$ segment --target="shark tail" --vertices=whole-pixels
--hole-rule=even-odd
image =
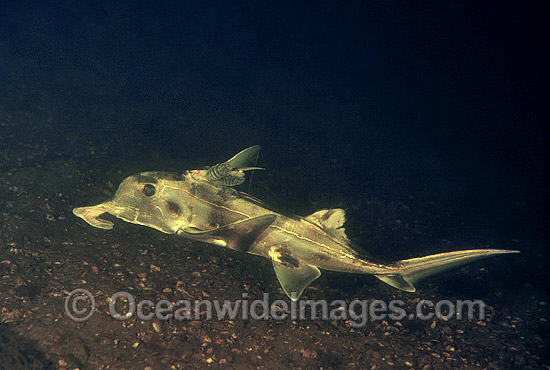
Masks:
[[[414,284],[418,281],[431,275],[471,262],[475,260],[500,254],[515,253],[520,253],[519,251],[511,250],[487,249],[481,249],[477,250],[469,250],[449,252],[422,257],[403,260],[395,263],[390,266],[392,271],[391,273],[383,274],[374,274],[378,279],[398,289],[410,292],[416,292]]]

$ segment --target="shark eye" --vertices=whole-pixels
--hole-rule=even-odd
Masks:
[[[156,189],[154,185],[150,184],[144,184],[142,188],[142,192],[145,196],[149,197],[153,196],[156,192]]]

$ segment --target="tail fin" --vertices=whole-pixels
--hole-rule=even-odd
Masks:
[[[516,253],[521,253],[518,251],[510,250],[488,249],[482,249],[478,250],[467,250],[450,252],[409,259],[400,261],[392,265],[394,269],[395,273],[391,274],[380,274],[375,276],[382,281],[398,289],[410,292],[414,292],[417,289],[413,286],[417,281],[423,278],[475,260],[499,254]]]

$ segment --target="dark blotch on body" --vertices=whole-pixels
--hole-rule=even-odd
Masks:
[[[297,268],[301,266],[300,261],[295,258],[288,255],[281,255],[279,258],[279,262],[286,267]]]
[[[289,248],[283,247],[278,247],[275,252],[281,255],[278,258],[278,262],[287,267],[296,268],[300,267],[301,265],[300,261],[293,257],[288,249]]]
[[[315,256],[316,259],[320,261],[329,261],[330,259],[330,257],[324,254],[318,253],[316,253]]]
[[[173,216],[180,216],[181,212],[181,209],[179,205],[174,202],[168,201],[166,204],[166,208],[169,213]]]

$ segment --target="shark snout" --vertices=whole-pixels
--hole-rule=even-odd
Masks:
[[[114,225],[111,221],[105,220],[98,217],[101,215],[107,213],[114,213],[111,201],[106,202],[93,206],[73,208],[73,213],[84,220],[89,224],[95,227],[103,229],[112,229]]]

